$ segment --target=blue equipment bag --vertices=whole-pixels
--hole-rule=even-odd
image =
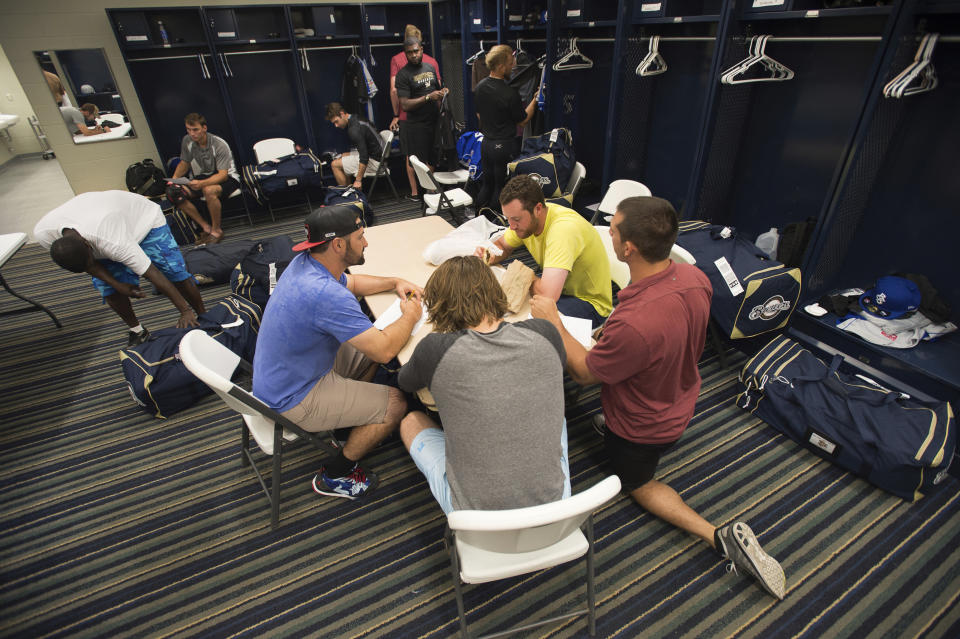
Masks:
[[[374,221],[374,213],[362,191],[355,190],[350,184],[346,186],[335,186],[327,187],[327,191],[324,201],[325,206],[344,204],[352,205],[362,213],[365,225],[368,226],[372,225]]]
[[[576,163],[571,132],[565,128],[556,128],[542,135],[526,138],[523,142],[520,156],[508,165],[508,171],[511,176],[519,174],[535,175],[540,183],[546,197],[558,197],[562,195],[567,186]]]
[[[676,243],[696,257],[696,264],[708,277],[712,285],[711,316],[726,336],[734,339],[751,337],[782,328],[786,325],[798,302],[801,290],[801,274],[798,268],[791,268],[771,259],[752,243],[737,236],[733,229],[700,221],[681,221]]]
[[[250,165],[243,167],[243,174],[244,180],[250,188],[258,202],[262,203],[277,193],[295,187],[323,187],[323,179],[320,160],[309,149],[303,152],[296,153],[259,164],[255,166]]]
[[[482,142],[484,137],[481,132],[473,131],[468,131],[461,135],[457,141],[456,151],[460,162],[468,167],[471,180],[479,180],[482,176],[481,151]]]
[[[916,501],[945,478],[956,447],[956,425],[951,405],[946,402],[924,402],[882,387],[865,377],[846,374],[838,370],[844,358],[837,354],[829,366],[790,338],[778,335],[745,364],[740,374],[741,392],[737,397],[737,404],[821,457],[908,501]]]
[[[232,240],[226,242],[198,246],[191,249],[182,251],[187,270],[193,274],[199,285],[214,284],[222,284],[229,281],[233,270],[242,259],[253,249],[257,242],[253,240]]]
[[[236,267],[230,276],[231,288],[234,293],[253,302],[264,310],[281,274],[297,254],[292,249],[294,243],[287,234],[259,241]]]
[[[149,414],[158,418],[166,418],[193,405],[213,391],[186,369],[179,357],[179,343],[183,336],[192,329],[167,328],[155,331],[147,342],[120,351],[121,367],[130,392],[136,402]],[[261,309],[250,301],[229,294],[225,299],[208,308],[207,312],[199,316],[199,327],[247,361],[252,361],[261,317]]]

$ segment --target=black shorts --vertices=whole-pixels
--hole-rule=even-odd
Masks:
[[[618,475],[621,481],[622,492],[629,493],[653,479],[660,458],[675,442],[664,444],[642,444],[627,440],[611,432],[608,427],[604,437],[604,444],[606,452],[614,473]]]
[[[222,191],[220,198],[222,200],[229,198],[234,192],[241,188],[240,182],[231,176],[229,176],[226,180],[220,184]],[[203,175],[194,179],[201,180],[210,177],[209,175]]]
[[[401,149],[404,155],[408,156],[415,155],[419,159],[429,165],[434,166],[436,162],[435,136],[436,132],[436,122],[427,123],[404,121],[400,123],[400,131]]]

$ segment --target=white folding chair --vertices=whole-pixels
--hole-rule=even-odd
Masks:
[[[576,162],[565,190],[563,197],[567,198],[570,202],[572,204],[576,195],[584,180],[586,175],[586,170],[584,165],[580,162]]]
[[[623,179],[613,181],[609,186],[607,191],[600,203],[596,207],[590,223],[596,225],[601,219],[609,223],[620,202],[627,197],[640,196],[652,196],[652,191],[642,183],[632,180]],[[592,205],[587,208],[594,208]]]
[[[590,637],[595,635],[595,608],[593,512],[616,496],[622,484],[616,475],[606,478],[589,489],[565,499],[532,507],[498,511],[452,511],[447,516],[446,542],[450,557],[462,637],[468,636],[461,583],[485,583],[541,570],[572,561],[586,555],[587,608],[556,616],[489,636],[499,636],[513,631],[524,630],[571,617],[587,616]],[[581,529],[585,524],[586,536]]]
[[[435,179],[435,173],[414,155],[410,155],[409,160],[414,169],[420,187],[424,190],[422,210],[422,215],[439,214],[447,210],[457,224],[461,223],[465,218],[458,213],[465,207],[473,204],[473,200],[462,188],[455,188],[444,191],[440,182]],[[437,191],[429,194],[425,191]]]
[[[230,408],[241,414],[243,421],[241,459],[243,465],[251,464],[258,480],[271,505],[271,526],[276,529],[279,519],[279,510],[283,441],[304,438],[327,456],[335,456],[337,452],[335,448],[323,440],[316,434],[304,430],[288,419],[272,409],[252,394],[230,380],[238,368],[252,374],[252,366],[202,330],[192,330],[183,337],[179,346],[179,355],[186,368],[194,375],[210,387]],[[271,486],[268,486],[249,449],[249,437],[251,433],[263,453],[273,457]]]
[[[366,195],[367,199],[371,198],[376,184],[379,178],[384,177],[387,181],[397,202],[400,198],[390,175],[388,164],[391,151],[391,147],[394,137],[394,133],[389,130],[381,130],[380,135],[384,142],[383,151],[378,161],[379,162],[377,171],[372,176],[372,183]],[[371,177],[368,172],[363,178]]]
[[[288,138],[269,138],[254,143],[253,148],[256,158],[257,165],[288,156],[296,153],[296,149],[294,141]],[[272,221],[276,221],[275,210],[269,198],[265,198]],[[308,188],[304,186],[303,191],[308,209],[312,210],[312,204],[310,200]],[[279,210],[292,207],[283,206],[276,209]],[[299,208],[299,204],[292,205]]]
[[[600,236],[607,254],[610,267],[611,279],[621,290],[629,284],[630,280],[630,275],[629,268],[625,262],[619,260],[616,255],[612,243],[612,239],[610,235],[610,227],[598,225],[594,227]]]
[[[294,154],[296,152],[294,140],[287,138],[271,138],[258,141],[252,146],[255,153],[257,164]]]

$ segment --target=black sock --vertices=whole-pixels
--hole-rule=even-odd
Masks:
[[[345,457],[342,448],[336,457],[324,460],[324,472],[328,478],[337,478],[346,476],[353,468],[356,462]]]

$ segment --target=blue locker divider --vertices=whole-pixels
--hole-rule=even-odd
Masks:
[[[351,54],[351,47],[333,45],[326,47],[321,45],[306,47],[301,51],[307,55],[309,70],[301,69],[300,73],[309,110],[310,120],[315,141],[312,147],[316,152],[331,151],[346,151],[349,147],[349,141],[345,133],[335,127],[325,119],[325,104],[340,100],[344,65]]]

